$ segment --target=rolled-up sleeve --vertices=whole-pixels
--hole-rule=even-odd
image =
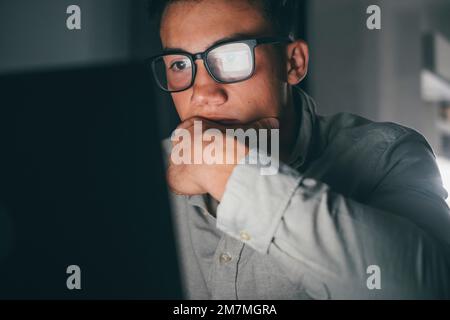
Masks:
[[[440,180],[433,154],[421,138],[411,134],[405,134],[402,138],[387,148],[380,159],[380,165],[386,173],[369,197],[367,203],[358,202],[330,189],[328,185],[315,179],[304,177],[295,170],[282,163],[277,175],[262,175],[258,165],[238,165],[227,183],[226,190],[217,212],[217,227],[229,235],[244,242],[259,253],[273,255],[290,278],[307,285],[309,278],[324,287],[329,298],[338,299],[357,298],[450,298],[450,276],[449,241],[440,236],[440,232],[431,232],[435,223],[437,229],[450,231],[449,210],[438,191]],[[380,269],[381,287],[377,290],[369,290],[367,283],[370,265]],[[427,226],[425,220],[428,215],[434,223]],[[424,186],[423,181],[427,181],[432,185]]]

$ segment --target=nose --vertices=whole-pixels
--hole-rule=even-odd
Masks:
[[[193,91],[191,99],[192,104],[195,106],[203,107],[207,106],[212,107],[216,107],[222,105],[226,102],[228,98],[222,84],[216,82],[210,75],[206,69],[204,65],[203,60],[196,60],[197,67],[197,71],[195,80],[193,86]]]

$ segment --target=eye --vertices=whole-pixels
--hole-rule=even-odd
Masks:
[[[179,72],[185,70],[185,69],[190,67],[190,61],[186,60],[180,60],[172,62],[169,68],[171,70],[176,71],[174,72]]]

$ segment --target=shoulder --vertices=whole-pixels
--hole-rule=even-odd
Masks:
[[[419,144],[431,151],[431,148],[423,135],[411,128],[391,122],[375,122],[360,116],[349,113],[339,113],[331,116],[318,116],[318,120],[321,133],[325,145],[334,144],[343,144],[343,146],[351,147],[358,146],[359,148],[382,152],[401,144],[414,142]]]
[[[423,180],[434,186],[429,189],[437,190],[442,194],[440,176],[432,149],[424,137],[414,129],[390,122],[375,122],[353,114],[345,113],[340,113],[335,115],[326,117],[318,116],[319,137],[321,149],[315,162],[315,167],[322,175],[328,184],[344,194],[353,195],[359,199],[367,196],[381,183],[405,187],[407,185],[417,188],[423,188]]]

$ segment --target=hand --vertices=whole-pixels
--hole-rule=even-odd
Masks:
[[[243,141],[239,141],[236,136],[225,134],[227,129],[235,129],[242,128],[244,131],[250,128],[257,129],[271,129],[279,127],[277,118],[265,118],[249,124],[243,125],[225,125],[202,118],[194,117],[183,121],[174,132],[180,132],[184,133],[172,139],[173,147],[166,176],[169,188],[176,194],[191,195],[208,193],[213,197],[219,201],[221,200],[228,180],[238,162],[249,153],[249,148]],[[181,152],[185,160],[182,164],[180,161],[174,161],[178,155],[175,150],[184,150]],[[211,161],[207,156],[213,154],[216,161]],[[200,133],[201,137],[194,137]],[[199,124],[201,124],[201,132],[199,129]],[[211,153],[205,152],[215,150]],[[214,129],[214,132],[207,129]],[[195,160],[200,160],[196,164]]]

